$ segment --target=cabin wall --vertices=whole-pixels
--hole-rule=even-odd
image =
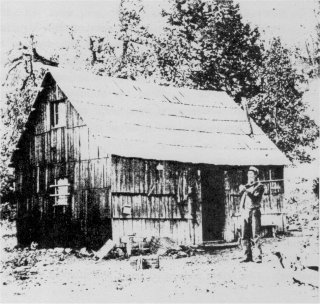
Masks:
[[[169,162],[135,159],[112,156],[112,175],[111,179],[112,199],[112,214],[113,240],[119,243],[122,236],[133,234],[140,236],[168,236],[180,244],[198,244],[203,242],[203,219],[206,215],[202,213],[203,195],[202,186],[204,182],[204,171],[209,169],[214,172],[223,172],[222,182],[224,190],[224,196],[218,204],[224,204],[223,239],[230,242],[238,239],[242,225],[240,211],[240,205],[239,184],[247,184],[247,176],[248,166],[238,167],[186,164],[175,162]],[[265,186],[265,190],[261,204],[262,226],[276,225],[279,231],[284,229],[283,198],[283,167],[259,166],[260,174],[259,178]],[[216,192],[219,187],[208,184],[212,192]],[[159,164],[163,166],[163,171],[156,170]],[[221,218],[218,223],[209,223],[209,225],[221,224]],[[129,214],[123,213],[128,210],[130,210]]]
[[[45,89],[36,107],[33,120],[29,121],[24,137],[20,144],[20,149],[16,156],[15,164],[16,170],[16,196],[18,204],[18,223],[21,243],[28,243],[35,240],[46,245],[60,245],[72,243],[76,244],[96,242],[102,244],[111,234],[110,203],[111,199],[109,174],[110,160],[107,155],[101,156],[99,148],[82,119],[58,87],[54,85]],[[52,185],[59,179],[68,179],[69,186],[68,206],[54,206],[53,190]],[[50,122],[50,102],[65,99],[65,110],[59,112],[61,124],[52,128]]]
[[[112,196],[112,216],[113,240],[119,243],[122,236],[134,234],[138,236],[167,236],[181,244],[193,244],[202,242],[201,209],[201,185],[199,173],[196,166],[174,162],[158,161],[112,156],[112,176],[111,180]]]

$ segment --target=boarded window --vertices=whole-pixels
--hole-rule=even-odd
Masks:
[[[54,198],[54,206],[67,206],[68,204],[68,197],[70,196],[69,189],[69,185],[67,177],[62,179],[55,179],[55,180],[54,184],[49,187],[53,188],[53,194],[50,195]]]

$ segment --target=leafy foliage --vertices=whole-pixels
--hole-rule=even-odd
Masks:
[[[3,92],[2,100],[4,101],[1,108],[1,119],[2,123],[1,130],[1,139],[0,162],[1,194],[5,195],[13,190],[13,176],[9,167],[10,159],[29,115],[32,105],[39,90],[39,87],[46,71],[46,65],[57,66],[57,59],[63,65],[72,67],[79,66],[79,62],[81,61],[80,67],[86,68],[86,61],[81,54],[84,53],[83,38],[75,35],[72,27],[69,30],[70,43],[59,50],[57,50],[52,54],[51,58],[47,59],[37,53],[36,49],[37,43],[37,38],[33,35],[26,37],[17,44],[8,54],[8,59],[5,66],[6,70],[5,72],[6,76],[2,84]]]
[[[259,91],[259,80],[256,73],[258,67],[262,64],[261,43],[259,39],[260,35],[257,29],[253,29],[247,24],[243,22],[239,10],[239,6],[230,1],[173,0],[171,10],[162,12],[168,21],[168,25],[165,29],[167,40],[162,44],[166,47],[160,52],[162,75],[179,86],[186,83],[193,87],[202,89],[223,90],[235,97],[251,97]]]
[[[257,28],[251,29],[249,25],[243,22],[239,10],[239,6],[230,1],[172,0],[172,6],[169,12],[164,11],[163,15],[168,19],[168,25],[165,30],[167,40],[162,41],[163,46],[159,58],[162,76],[175,85],[193,87],[202,89],[223,90],[230,94],[239,103],[242,97],[248,99],[252,117],[263,130],[291,160],[310,161],[310,156],[305,152],[304,147],[309,146],[315,149],[315,140],[318,136],[319,130],[315,123],[304,114],[305,107],[301,99],[303,92],[301,85],[307,83],[307,78],[296,71],[291,62],[292,53],[282,46],[279,38],[274,39],[266,49],[262,44],[259,33]]]
[[[96,36],[90,37],[90,48],[92,56],[91,63],[95,72],[101,75],[105,75],[123,78],[130,78],[135,80],[139,78],[152,80],[157,74],[157,59],[154,51],[155,45],[154,37],[149,32],[147,28],[142,21],[142,16],[144,13],[144,8],[141,0],[137,1],[122,0],[120,4],[119,13],[119,26],[109,31],[107,37],[98,37]]]
[[[279,38],[274,38],[271,43],[270,48],[265,51],[264,58],[264,63],[259,72],[262,82],[261,88],[262,92],[249,100],[249,106],[251,114],[260,127],[263,129],[276,144],[291,160],[310,161],[309,156],[304,152],[303,147],[308,146],[314,147],[314,141],[319,136],[319,132],[318,128],[314,122],[304,115],[305,106],[302,102],[303,91],[299,89],[307,80],[304,75],[298,74],[292,65],[290,59],[291,53],[287,48],[283,47]]]
[[[4,83],[2,84],[4,97],[2,97],[5,102],[2,106],[1,110],[2,130],[2,137],[0,169],[1,187],[2,194],[12,191],[12,181],[13,177],[8,167],[11,156],[19,136],[23,129],[25,123],[30,112],[31,106],[36,94],[40,79],[43,74],[43,70],[35,67],[33,59],[33,37],[20,41],[19,45],[8,54],[8,61],[6,65],[6,77]]]
[[[301,61],[307,65],[307,69],[306,74],[311,78],[320,77],[320,1],[318,0],[316,3],[316,7],[314,13],[317,23],[315,28],[316,32],[316,36],[313,38],[311,35],[311,39],[306,39],[305,44],[305,50],[304,52],[299,48],[296,49],[296,54]]]

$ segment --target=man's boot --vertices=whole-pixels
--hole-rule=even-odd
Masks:
[[[239,262],[242,263],[250,262],[254,261],[252,259],[251,242],[250,240],[244,240],[242,241],[244,254],[245,258],[241,261]]]

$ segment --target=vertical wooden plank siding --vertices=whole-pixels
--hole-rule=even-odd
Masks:
[[[191,209],[192,201],[190,197],[183,202],[177,201],[177,187],[178,181],[174,181],[179,177],[180,171],[186,175],[185,181],[186,181],[185,187],[191,188],[192,178],[188,176],[194,168],[190,165],[190,170],[181,164],[174,164],[171,162],[159,162],[163,165],[163,169],[159,173],[157,169],[158,161],[152,161],[133,158],[125,158],[117,156],[112,156],[111,160],[112,196],[112,215],[113,239],[118,243],[122,235],[135,234],[168,236],[174,238],[180,243],[188,243],[192,244],[202,241],[201,228],[198,223],[195,224],[191,214]],[[123,206],[130,206],[132,211],[128,214],[123,213]]]
[[[36,116],[32,122],[33,127],[26,130],[20,147],[21,153],[17,156],[16,173],[17,186],[16,190],[19,203],[18,208],[19,212],[18,217],[22,223],[27,215],[34,218],[33,223],[39,222],[39,227],[34,227],[26,230],[38,230],[44,233],[44,238],[50,239],[47,233],[50,228],[49,222],[55,222],[53,200],[49,195],[53,193],[51,186],[56,179],[67,178],[70,185],[69,209],[65,209],[66,215],[70,212],[70,220],[76,228],[79,223],[79,229],[74,233],[88,233],[89,229],[92,233],[107,236],[106,231],[102,231],[100,227],[107,227],[110,231],[111,223],[111,201],[110,156],[97,152],[98,146],[91,142],[88,128],[61,90],[55,86],[45,88],[41,101],[36,107]],[[50,101],[65,99],[65,107],[59,106],[61,124],[52,128],[50,121]],[[36,236],[31,234],[23,237],[29,241]],[[96,156],[94,159],[89,155]]]

